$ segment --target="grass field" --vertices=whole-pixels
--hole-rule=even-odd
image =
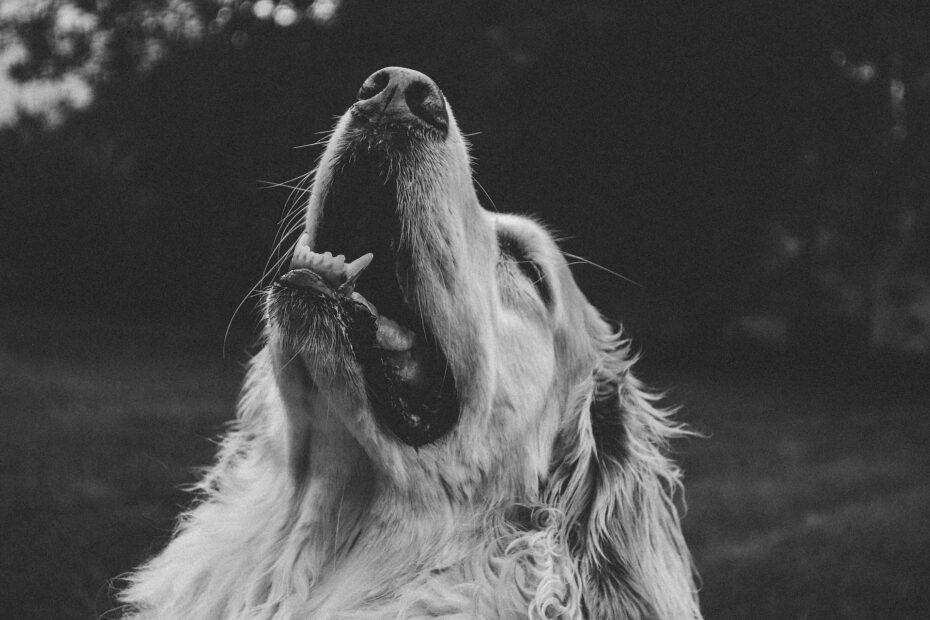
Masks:
[[[702,605],[708,619],[866,618],[930,618],[930,390],[889,384],[864,371],[844,380],[826,372],[773,372],[757,365],[754,371],[670,369],[654,364],[646,368],[647,378],[672,389],[672,399],[684,405],[681,416],[708,436],[676,445],[686,471],[688,511],[684,526],[703,579]],[[0,317],[0,618],[97,618],[114,607],[107,581],[130,568],[165,543],[177,510],[189,500],[177,487],[194,479],[194,467],[210,462],[214,438],[231,416],[245,356],[240,338],[224,360],[221,329],[204,331],[7,314]]]

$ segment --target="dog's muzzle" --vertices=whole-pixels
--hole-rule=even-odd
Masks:
[[[343,135],[332,136],[340,146],[329,165],[334,172],[325,187],[314,188],[314,192],[323,192],[315,231],[305,231],[295,247],[289,270],[272,288],[272,304],[280,304],[277,315],[289,331],[316,330],[305,337],[351,343],[343,353],[353,356],[363,369],[368,400],[378,421],[402,441],[414,447],[433,442],[453,428],[460,414],[454,378],[444,353],[430,329],[428,317],[421,315],[416,299],[422,288],[414,269],[411,248],[405,247],[401,218],[411,215],[398,207],[398,167],[418,160],[409,154],[442,143],[448,136],[449,118],[444,97],[435,83],[423,74],[408,69],[392,67],[377,71],[364,82]],[[334,256],[329,250],[344,252]],[[356,258],[347,263],[345,256]]]

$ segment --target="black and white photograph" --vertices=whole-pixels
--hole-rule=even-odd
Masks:
[[[708,2],[581,0],[0,0],[0,617],[15,620],[922,620],[930,617],[930,7],[925,1]]]

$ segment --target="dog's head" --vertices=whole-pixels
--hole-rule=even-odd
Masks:
[[[332,392],[352,415],[343,421],[375,460],[388,467],[386,474],[410,476],[411,466],[434,478],[457,476],[449,487],[481,494],[494,482],[521,496],[547,478],[555,439],[578,385],[592,375],[602,352],[605,327],[575,285],[564,259],[547,231],[530,219],[488,212],[480,206],[473,187],[468,151],[443,94],[427,76],[406,69],[388,68],[371,75],[359,93],[359,99],[340,120],[317,169],[304,232],[295,250],[290,270],[272,290],[269,307],[272,329],[285,360],[302,365],[313,388]]]
[[[359,446],[371,464],[379,489],[405,501],[411,513],[443,508],[548,506],[565,516],[560,533],[577,566],[593,616],[637,610],[649,614],[680,610],[661,603],[670,586],[691,593],[690,568],[669,494],[677,482],[677,469],[660,454],[665,441],[676,432],[631,377],[627,346],[578,290],[566,260],[547,229],[529,218],[490,212],[480,206],[474,189],[467,146],[442,92],[427,76],[407,69],[385,68],[370,76],[334,131],[317,168],[302,235],[294,251],[290,271],[273,286],[267,298],[268,337],[283,393],[296,405],[290,413],[297,425]]]

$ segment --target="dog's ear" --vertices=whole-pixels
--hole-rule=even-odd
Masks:
[[[572,410],[567,414],[555,446],[550,477],[546,486],[547,503],[563,514],[563,534],[580,574],[588,619],[638,618],[685,619],[700,618],[690,556],[683,539],[673,495],[680,485],[678,468],[664,454],[669,439],[688,433],[668,420],[669,414],[655,407],[656,398],[646,393],[630,372],[633,361],[627,343],[618,334],[600,339],[602,356],[591,377],[580,387]]]

